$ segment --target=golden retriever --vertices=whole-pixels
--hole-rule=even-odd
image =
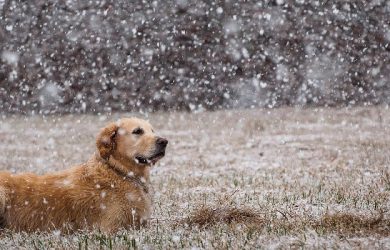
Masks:
[[[149,188],[149,168],[165,155],[165,151],[168,141],[161,137],[156,136],[152,126],[146,121],[135,118],[124,118],[115,123],[108,124],[99,134],[96,141],[97,153],[85,163],[60,172],[39,176],[31,173],[13,174],[6,172],[0,172],[0,221],[1,227],[17,231],[37,231],[60,230],[67,233],[82,229],[96,229],[109,233],[114,232],[121,228],[137,228],[146,224],[151,212],[151,196]]]

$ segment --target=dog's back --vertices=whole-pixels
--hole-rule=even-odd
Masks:
[[[64,232],[72,232],[79,229],[100,229],[109,233],[121,227],[134,226],[138,228],[141,224],[150,215],[150,197],[143,187],[134,182],[120,178],[113,172],[104,168],[93,162],[90,167],[83,165],[53,174],[40,176],[33,174],[12,175],[6,172],[0,173],[0,219],[1,227],[17,231],[35,231],[60,230]]]
[[[0,174],[0,221],[1,227],[19,231],[28,231],[57,229],[70,230],[85,227],[83,224],[90,225],[92,216],[96,216],[98,208],[91,206],[84,206],[76,203],[80,202],[86,204],[94,204],[93,199],[97,197],[90,194],[93,190],[80,187],[80,182],[68,171],[57,174],[41,176],[30,174],[12,175],[9,173],[4,172]],[[75,171],[80,173],[80,170]]]

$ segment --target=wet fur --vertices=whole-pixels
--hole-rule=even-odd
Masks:
[[[64,232],[71,232],[81,229],[97,229],[107,232],[114,232],[121,228],[139,227],[145,224],[150,216],[151,208],[151,195],[145,187],[149,181],[149,165],[140,165],[133,161],[131,152],[151,152],[158,137],[151,132],[151,126],[145,121],[133,118],[128,118],[116,123],[111,123],[102,130],[97,138],[96,144],[98,151],[87,163],[59,172],[40,176],[31,173],[13,174],[6,172],[0,172],[0,223],[2,227],[17,231],[35,231],[60,230]],[[146,130],[144,138],[135,139],[128,135],[134,127],[142,127]],[[134,181],[123,177],[117,173],[124,173],[133,172],[135,178],[144,182]],[[124,135],[118,134],[119,128],[128,133]],[[130,153],[127,148],[133,148]]]

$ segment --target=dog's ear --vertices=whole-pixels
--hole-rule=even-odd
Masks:
[[[97,148],[99,153],[102,158],[108,160],[109,156],[112,154],[116,147],[116,138],[118,131],[118,125],[114,123],[111,123],[102,129],[97,138],[96,143]]]

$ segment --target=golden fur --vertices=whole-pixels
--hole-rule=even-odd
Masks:
[[[13,174],[6,172],[0,172],[0,222],[2,227],[17,231],[35,231],[60,230],[64,232],[70,232],[81,229],[97,229],[107,232],[114,232],[121,228],[139,227],[147,222],[151,212],[151,195],[148,189],[150,166],[164,156],[168,141],[155,135],[151,125],[146,121],[135,118],[126,118],[111,124],[102,129],[96,140],[97,153],[85,163],[60,172],[39,176],[31,173]]]

